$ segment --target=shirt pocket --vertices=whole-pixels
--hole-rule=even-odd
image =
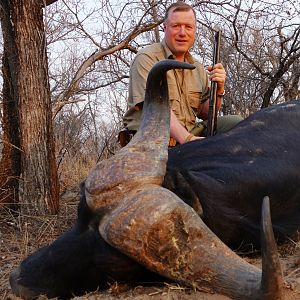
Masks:
[[[178,92],[178,88],[176,84],[168,83],[168,88],[170,104],[172,110],[175,114],[178,117],[182,115],[180,101],[180,96]]]
[[[190,91],[188,95],[188,99],[190,106],[194,109],[198,109],[200,107],[202,92],[198,91]]]
[[[199,116],[198,115],[201,110],[201,104],[202,92],[200,91],[190,91],[188,97],[188,101],[192,109],[195,116]]]

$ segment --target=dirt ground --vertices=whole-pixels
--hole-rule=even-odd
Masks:
[[[20,300],[11,293],[8,280],[10,272],[26,257],[37,249],[46,244],[50,243],[60,235],[74,223],[79,195],[77,187],[61,196],[61,209],[59,215],[55,216],[39,217],[33,217],[16,214],[6,211],[0,211],[0,300]],[[133,288],[126,285],[121,285],[116,283],[105,291],[96,291],[81,297],[72,298],[78,300],[110,300],[121,299],[146,300],[225,300],[230,298],[220,295],[207,293],[193,290],[176,284],[164,284],[160,286],[137,286]],[[286,281],[284,290],[285,300],[300,300],[300,242],[291,241],[279,247],[279,251],[284,275]],[[247,261],[260,267],[260,258],[258,254],[250,253],[248,256],[244,257]],[[49,298],[41,296],[39,300],[45,300]]]

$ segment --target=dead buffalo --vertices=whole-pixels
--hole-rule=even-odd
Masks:
[[[110,159],[100,162],[89,175],[83,187],[76,226],[51,245],[41,249],[23,261],[19,268],[11,274],[10,281],[14,293],[29,300],[39,294],[68,297],[73,293],[78,294],[97,287],[105,288],[108,281],[138,281],[157,280],[162,276],[192,287],[220,293],[236,299],[282,299],[281,289],[283,282],[271,225],[269,206],[271,210],[276,238],[282,240],[294,234],[299,227],[299,207],[300,179],[298,173],[300,166],[300,135],[298,128],[300,124],[300,104],[296,101],[268,108],[252,115],[226,134],[216,136],[182,145],[170,150],[168,159],[169,108],[165,72],[173,68],[191,68],[192,66],[167,59],[156,64],[149,74],[141,127],[130,143]],[[232,246],[252,244],[262,248],[263,266],[261,270],[249,264],[234,253],[225,243]]]
[[[257,112],[249,117],[228,133],[216,136],[197,142],[193,142],[176,147],[169,152],[167,170],[163,185],[177,195],[196,210],[211,230],[228,245],[234,248],[260,247],[260,217],[261,203],[264,196],[269,196],[270,200],[273,228],[278,241],[286,240],[287,236],[292,237],[300,227],[300,154],[300,133],[299,129],[300,121],[300,101],[293,101],[274,106]]]

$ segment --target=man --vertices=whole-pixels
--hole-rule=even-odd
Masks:
[[[208,67],[208,75],[202,65],[193,58],[189,52],[194,43],[196,34],[196,14],[192,7],[184,2],[179,1],[174,3],[167,9],[163,25],[165,35],[163,41],[146,47],[138,52],[132,64],[130,72],[129,95],[128,100],[129,108],[124,117],[124,125],[130,132],[134,132],[138,129],[140,121],[148,73],[154,64],[159,61],[165,59],[174,59],[191,63],[197,67],[193,70],[175,70],[169,71],[167,75],[169,92],[169,96],[171,104],[170,138],[170,146],[195,140],[205,133],[200,128],[206,128],[199,126],[196,122],[196,117],[205,121],[201,124],[206,124],[208,116],[209,102],[209,80],[217,82],[217,107],[220,109],[224,92],[226,73],[221,63]],[[226,116],[218,118],[218,122],[217,133],[226,132],[242,119],[240,116]]]

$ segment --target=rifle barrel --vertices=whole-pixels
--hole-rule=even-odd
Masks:
[[[207,125],[207,136],[213,136],[215,132],[217,125],[217,83],[213,81],[211,81],[210,97],[209,102],[208,122]],[[216,31],[215,36],[214,44],[213,61],[213,66],[219,62],[220,60],[220,31]]]

